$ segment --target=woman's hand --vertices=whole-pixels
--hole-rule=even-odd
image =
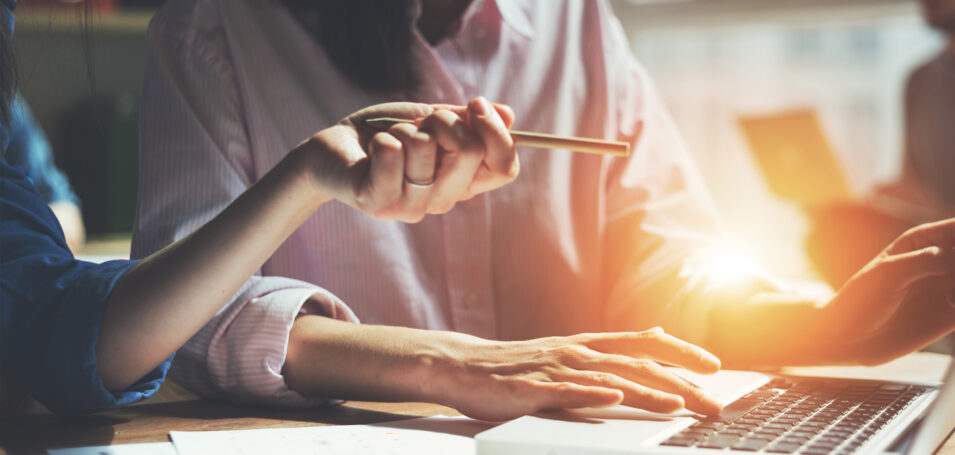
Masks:
[[[701,414],[712,415],[721,412],[721,405],[698,387],[659,365],[657,361],[680,366],[701,373],[710,374],[719,371],[720,361],[707,351],[668,335],[660,327],[641,332],[599,333],[509,342],[484,341],[465,344],[446,371],[449,379],[447,390],[438,392],[445,397],[440,401],[468,416],[486,420],[505,420],[547,409],[591,407],[603,407],[619,404],[667,414],[685,408]]]
[[[321,131],[292,152],[306,155],[312,181],[317,193],[327,195],[379,219],[395,219],[407,222],[418,222],[427,214],[446,213],[457,202],[501,186],[513,180],[519,171],[519,162],[508,129],[513,120],[513,114],[507,106],[493,106],[482,98],[476,98],[466,106],[431,105],[416,103],[387,103],[366,108],[347,117],[336,125]],[[409,119],[415,123],[398,123],[383,132],[365,123],[365,119],[382,117]]]
[[[699,388],[656,363],[664,362],[702,373],[714,373],[720,369],[720,361],[707,351],[666,334],[658,328],[642,332],[601,333],[504,342],[483,339],[461,333],[348,323],[314,315],[304,315],[295,320],[291,332],[283,374],[290,387],[304,394],[347,399],[382,401],[421,401],[441,403],[471,417],[488,420],[505,420],[547,409],[601,407],[619,404],[660,412],[671,412],[684,408],[703,414],[714,415],[721,411],[721,405]]]
[[[835,346],[843,346],[839,355],[847,360],[859,360],[868,364],[881,363],[918,349],[955,330],[955,218],[915,227],[904,233],[848,281],[824,310],[822,327],[829,333]]]

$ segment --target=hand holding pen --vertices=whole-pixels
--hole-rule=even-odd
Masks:
[[[515,117],[509,106],[493,105],[480,96],[465,106],[431,105],[416,103],[386,103],[363,109],[347,117],[336,125],[321,131],[295,150],[309,157],[317,194],[337,199],[378,219],[394,219],[412,223],[420,221],[426,214],[440,214],[449,211],[456,203],[507,184],[517,177],[520,164],[514,145],[522,145],[619,155],[628,153],[628,144],[580,138],[571,138],[509,130]]]

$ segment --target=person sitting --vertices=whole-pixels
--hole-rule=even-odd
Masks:
[[[21,390],[58,414],[88,413],[137,401],[154,393],[164,379],[174,353],[225,305],[251,275],[317,208],[336,199],[381,219],[416,219],[433,206],[404,181],[407,176],[434,166],[444,137],[460,133],[502,142],[508,137],[502,125],[509,119],[506,106],[503,119],[497,115],[470,116],[467,125],[458,121],[454,132],[443,129],[443,121],[468,114],[465,106],[436,108],[421,103],[391,103],[365,108],[316,133],[287,152],[279,162],[215,216],[187,236],[138,261],[120,260],[98,264],[77,260],[68,247],[61,226],[30,178],[0,158],[0,379],[0,412],[15,413],[7,404],[18,403]],[[0,10],[0,149],[5,149],[11,138],[9,126],[14,89],[11,46],[15,0],[2,0]],[[505,184],[514,176],[490,170],[472,181],[471,175],[458,176],[457,181],[477,193]],[[369,132],[360,126],[367,117],[394,117],[420,121],[422,126],[406,125],[390,133]],[[504,165],[517,161],[512,146],[496,149],[496,158]],[[484,156],[484,147],[471,150],[479,159]],[[453,206],[456,198],[444,201]],[[450,163],[442,168],[455,170]]]
[[[560,150],[519,150],[520,174],[512,183],[489,193],[472,194],[465,185],[441,182],[451,176],[439,168],[409,176],[438,210],[413,223],[371,220],[342,203],[329,203],[303,224],[180,353],[169,373],[177,382],[204,396],[272,406],[309,406],[340,399],[437,402],[479,419],[502,420],[549,408],[621,404],[664,412],[685,408],[709,415],[720,411],[717,401],[659,365],[658,361],[712,373],[723,363],[739,367],[831,363],[877,363],[908,353],[955,329],[955,304],[950,277],[955,273],[955,219],[922,226],[899,237],[832,296],[821,301],[794,294],[761,274],[729,269],[713,253],[721,240],[717,214],[673,124],[643,69],[634,61],[621,28],[605,2],[488,0],[352,1],[169,0],[150,22],[141,137],[139,210],[133,232],[133,256],[143,257],[189,234],[282,160],[286,149],[359,105],[397,99],[469,105],[474,116],[492,115],[482,97],[512,106],[517,129],[630,142],[632,154],[625,158],[575,154]],[[445,150],[439,165],[454,162],[471,175],[511,169],[488,151],[483,162],[465,152],[467,144],[488,143],[464,133],[462,121],[450,116],[436,120],[459,132],[459,149]],[[453,193],[466,200],[454,206],[443,203]]]

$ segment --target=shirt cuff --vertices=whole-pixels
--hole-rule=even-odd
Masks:
[[[94,264],[77,261],[77,272],[68,288],[63,292],[64,298],[52,322],[57,339],[47,344],[45,354],[39,356],[41,377],[49,378],[49,383],[24,385],[30,393],[55,413],[63,415],[88,413],[132,403],[148,397],[158,390],[169,368],[172,357],[122,392],[114,393],[105,388],[98,373],[95,349],[105,309],[105,305],[116,282],[136,262],[132,261],[112,261],[101,264]]]
[[[305,407],[329,404],[339,402],[319,397],[308,397],[289,389],[281,372],[286,358],[290,330],[297,316],[301,314],[315,314],[350,322],[359,322],[353,312],[339,299],[328,291],[318,288],[288,288],[274,291],[251,300],[238,313],[218,340],[214,340],[208,351],[207,366],[213,382],[232,399],[243,402],[280,407]]]

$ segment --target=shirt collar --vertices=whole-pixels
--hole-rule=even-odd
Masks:
[[[474,0],[462,17],[462,29],[472,20],[480,16],[480,20],[489,21],[495,21],[503,23],[516,32],[528,38],[534,37],[533,28],[526,12],[521,8],[521,2],[510,0]]]
[[[510,0],[491,0],[495,5],[497,10],[505,23],[515,31],[529,38],[534,35],[530,19],[527,15],[527,12],[521,8],[521,2]]]

